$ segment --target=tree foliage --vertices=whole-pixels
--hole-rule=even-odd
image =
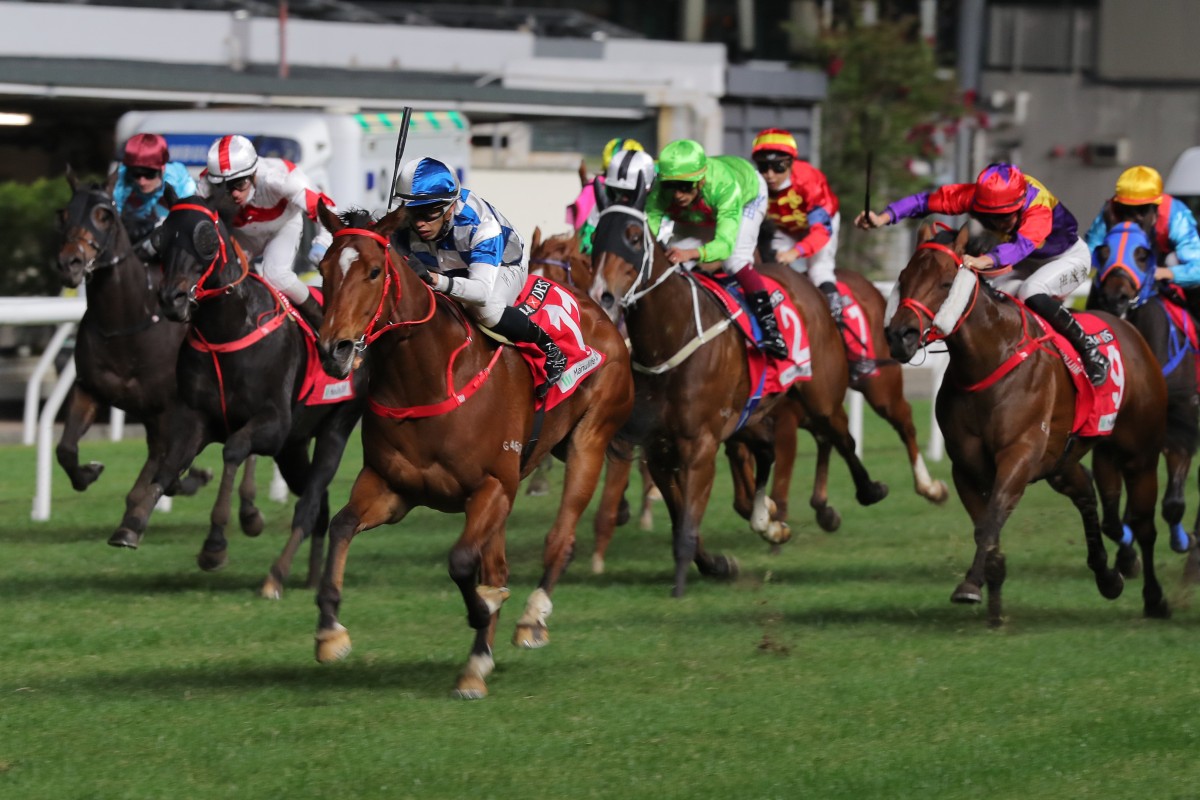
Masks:
[[[4,265],[0,272],[0,296],[34,296],[57,295],[61,289],[55,264],[61,237],[58,229],[56,210],[65,207],[70,198],[70,189],[65,178],[40,179],[28,184],[0,181],[0,250],[4,255]]]

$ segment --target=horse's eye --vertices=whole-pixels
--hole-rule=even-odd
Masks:
[[[369,277],[370,280],[375,280],[381,273],[381,268],[376,267],[371,270]]]
[[[953,281],[946,281],[941,284],[941,288],[949,291],[953,285]]]

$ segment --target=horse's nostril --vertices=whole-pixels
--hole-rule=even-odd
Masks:
[[[344,339],[337,342],[332,349],[331,354],[337,361],[343,361],[349,357],[353,349],[354,343],[348,339]]]
[[[600,305],[607,310],[612,308],[615,302],[615,298],[613,294],[609,292],[604,292],[600,298]]]

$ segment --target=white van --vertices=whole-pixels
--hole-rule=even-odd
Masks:
[[[196,177],[205,166],[208,150],[213,141],[226,134],[241,134],[252,140],[260,156],[280,157],[293,162],[343,210],[355,207],[378,213],[387,210],[401,113],[331,113],[318,111],[238,109],[223,110],[197,109],[174,111],[131,111],[119,118],[115,137],[119,150],[130,136],[139,133],[158,133],[167,140],[171,159],[183,162]],[[458,112],[415,111],[412,115],[403,161],[426,156],[436,158],[457,171],[461,183],[467,184],[470,155],[470,130],[467,118]]]
[[[1200,217],[1200,147],[1191,147],[1184,151],[1176,160],[1165,179],[1164,186],[1164,192],[1173,196],[1186,203],[1193,213]]]

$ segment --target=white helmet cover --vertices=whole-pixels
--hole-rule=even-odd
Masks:
[[[209,149],[207,161],[207,178],[210,183],[218,184],[248,176],[254,174],[258,158],[255,148],[248,138],[240,135],[227,135],[215,141]]]
[[[653,183],[655,176],[655,166],[653,158],[646,152],[638,150],[621,150],[614,155],[608,169],[605,180],[606,186],[616,190],[636,191],[638,187],[638,179],[640,175],[642,187],[648,191]]]

